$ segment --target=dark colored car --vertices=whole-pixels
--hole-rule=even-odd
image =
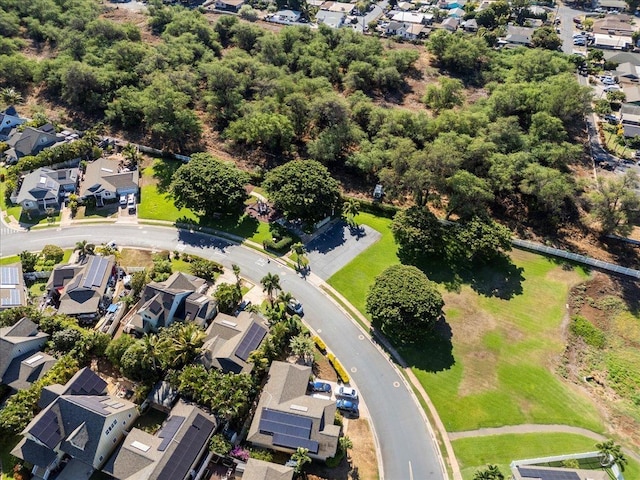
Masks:
[[[331,385],[325,382],[317,381],[313,382],[309,382],[309,389],[311,392],[315,392],[330,393],[331,391]]]
[[[303,308],[300,302],[299,302],[295,299],[291,299],[288,303],[286,309],[287,307],[287,312],[292,315],[296,314],[300,316],[304,314]]]
[[[358,408],[356,403],[352,401],[343,399],[341,399],[336,402],[336,406],[339,410],[353,414],[358,414]]]

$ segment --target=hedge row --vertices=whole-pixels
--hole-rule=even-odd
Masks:
[[[336,357],[332,353],[328,353],[327,357],[329,361],[335,370],[340,380],[344,383],[349,383],[350,379],[349,375]]]
[[[269,249],[277,251],[283,251],[287,250],[293,241],[291,237],[286,236],[277,242],[272,239],[265,240],[263,243],[263,247],[266,249]]]
[[[314,335],[313,340],[317,348],[323,353],[325,353],[327,349],[325,344],[320,337]]]

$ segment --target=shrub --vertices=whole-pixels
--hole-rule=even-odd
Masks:
[[[350,379],[349,375],[336,357],[332,353],[328,353],[327,357],[337,374],[340,380],[344,383],[349,383]]]
[[[59,247],[55,245],[45,245],[42,251],[45,261],[53,261],[58,264],[63,259],[64,255],[64,251]]]
[[[190,266],[190,272],[194,275],[202,278],[208,281],[214,282],[216,278],[216,275],[222,273],[223,269],[222,265],[214,261],[204,259],[200,258],[192,259]]]
[[[271,450],[263,449],[250,449],[250,458],[252,458],[268,462],[272,462],[273,460],[273,453]]]
[[[236,458],[245,462],[247,462],[250,456],[250,452],[246,449],[243,448],[238,445],[238,446],[234,447],[229,454],[232,457]]]
[[[582,338],[589,346],[601,349],[606,345],[606,337],[603,331],[593,325],[585,318],[581,316],[574,316],[570,328],[571,332],[575,335]]]
[[[263,242],[263,246],[265,249],[269,249],[277,251],[287,251],[292,242],[293,241],[291,237],[286,236],[276,242],[271,239],[266,240]]]
[[[232,447],[231,443],[227,441],[225,437],[221,434],[215,434],[211,439],[209,445],[209,450],[213,452],[222,456],[227,455],[231,451]]]
[[[317,348],[322,352],[326,352],[326,345],[319,336],[315,336],[314,335],[313,340]]]

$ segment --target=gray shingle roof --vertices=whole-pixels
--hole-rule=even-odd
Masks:
[[[26,317],[21,319],[13,326],[0,328],[0,379],[4,384],[4,375],[14,357],[34,352],[40,349],[47,339],[48,335],[38,331],[36,324]],[[33,339],[37,339],[36,343]]]
[[[293,468],[256,459],[250,458],[248,461],[242,476],[242,480],[292,480],[294,472]]]
[[[41,378],[57,361],[55,358],[43,352],[28,352],[12,360],[2,378],[2,382],[17,391],[27,389],[37,380]]]
[[[20,458],[34,465],[39,465],[46,466],[52,463],[57,456],[57,454],[52,450],[27,438],[23,438],[10,453],[14,456]]]

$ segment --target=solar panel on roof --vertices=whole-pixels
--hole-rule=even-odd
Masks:
[[[98,395],[102,394],[106,386],[106,382],[97,375],[87,368],[81,372],[79,376],[69,387],[70,393],[76,395]]]
[[[60,426],[59,427],[57,416],[52,410],[47,410],[36,424],[28,431],[35,437],[48,447],[52,449],[56,447],[62,438]]]
[[[19,272],[17,267],[0,267],[0,284],[5,285],[18,285],[19,281]]]
[[[236,356],[246,362],[251,352],[257,349],[266,334],[266,329],[256,323],[253,323],[247,332],[236,350]]]
[[[0,299],[0,305],[5,306],[16,306],[21,304],[20,292],[15,289],[7,289],[10,296]]]
[[[83,288],[89,288],[96,287],[100,286],[105,273],[109,262],[106,258],[93,256],[95,257],[91,257],[91,261],[85,274],[83,284]]]
[[[164,451],[173,439],[175,436],[178,430],[186,418],[182,416],[172,416],[167,422],[160,432],[159,431],[158,437],[163,439],[161,443],[158,448],[159,451]]]
[[[262,419],[259,426],[260,430],[264,432],[273,433],[279,432],[285,434],[298,437],[305,438],[309,437],[309,428],[283,424]]]
[[[525,478],[531,478],[543,480],[580,480],[580,476],[576,472],[568,471],[554,470],[538,469],[534,468],[518,467],[520,475]]]
[[[272,410],[264,407],[261,419],[268,420],[284,424],[293,425],[302,427],[306,427],[310,429],[313,421],[309,418],[294,414]]]
[[[196,460],[198,455],[208,440],[215,427],[215,424],[202,415],[198,414],[170,457],[167,463],[157,477],[157,480],[172,480],[185,478]]]
[[[310,453],[317,454],[319,449],[319,443],[313,440],[297,437],[279,433],[275,433],[273,437],[273,444],[279,446],[295,449],[300,448],[307,448]]]

